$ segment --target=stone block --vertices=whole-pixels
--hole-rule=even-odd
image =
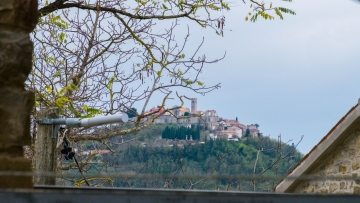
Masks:
[[[351,166],[353,171],[356,170],[360,168],[360,163],[357,159],[357,161],[355,161],[351,164],[353,165]]]
[[[360,186],[354,186],[353,193],[354,194],[360,194]]]
[[[2,30],[0,25],[0,81],[0,87],[15,87],[24,90],[24,83],[28,75],[31,71],[32,65],[33,44],[31,41],[28,33],[19,33],[3,29]]]
[[[347,185],[346,187],[347,184],[344,182],[340,182],[340,189],[342,190],[347,189]]]
[[[9,27],[16,27],[27,32],[31,32],[35,27],[37,23],[38,17],[38,0],[1,0],[0,3],[0,26]]]
[[[30,124],[30,112],[33,107],[34,103],[34,96],[33,92],[28,91],[20,90],[16,88],[0,88],[0,95],[6,95],[4,96],[0,96],[0,152],[2,148],[14,147],[21,147],[25,145],[30,145],[30,132],[29,128]]]
[[[310,186],[307,190],[306,192],[309,193],[313,193],[314,191],[314,187],[312,186]]]
[[[344,166],[351,166],[351,161],[348,159],[347,159],[343,161],[342,164]],[[347,157],[350,158],[354,157],[354,155],[353,155],[349,156]]]
[[[348,158],[353,157],[354,157],[356,153],[356,150],[354,149],[348,149],[347,152],[347,157],[350,157]]]
[[[322,189],[318,191],[318,193],[323,194],[328,194],[329,193],[328,189]]]
[[[23,157],[12,157],[0,156],[0,171],[8,171],[10,172],[14,171],[23,172],[31,172],[31,167],[30,160],[27,159]],[[0,176],[0,188],[31,188],[33,187],[32,178],[31,176]]]
[[[335,174],[339,173],[339,167],[333,166],[330,166],[328,169],[327,167],[326,174]]]
[[[345,174],[347,171],[347,167],[345,166],[341,166],[343,165],[339,166],[339,171],[343,174]]]
[[[334,159],[337,159],[342,157],[342,156],[341,152],[336,152],[333,156]]]
[[[338,189],[338,184],[336,183],[331,183],[329,187],[330,194],[331,193],[332,193],[336,190]]]
[[[319,181],[318,180],[315,184],[315,188],[317,189],[321,188],[324,184],[323,182]]]

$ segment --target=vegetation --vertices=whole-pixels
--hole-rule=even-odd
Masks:
[[[69,138],[75,142],[83,140],[101,140],[138,131],[153,122],[161,109],[162,113],[169,112],[173,108],[164,108],[170,95],[178,99],[179,104],[176,108],[181,107],[186,96],[181,94],[182,89],[189,89],[196,93],[205,94],[221,86],[216,83],[212,85],[205,84],[198,79],[207,63],[215,63],[224,58],[221,54],[217,59],[209,60],[199,51],[204,41],[199,41],[198,47],[193,47],[192,52],[187,46],[190,34],[190,26],[186,26],[187,32],[179,38],[175,38],[175,33],[180,29],[184,29],[179,22],[180,18],[183,25],[193,22],[201,27],[210,29],[223,36],[225,23],[224,11],[230,10],[231,6],[222,0],[209,1],[197,0],[186,1],[138,0],[131,2],[120,0],[107,1],[89,0],[81,1],[59,0],[41,0],[39,4],[39,22],[31,37],[34,42],[33,69],[26,83],[26,88],[35,92],[36,96],[35,106],[33,110],[33,139],[37,138],[35,119],[40,108],[59,107],[61,117],[92,117],[99,114],[114,114],[120,112],[125,113],[132,109],[134,105],[141,104],[134,127],[126,131],[119,131],[103,135],[93,135],[92,131],[74,130],[69,131]],[[246,13],[246,18],[255,21],[258,15],[265,19],[274,19],[272,13],[283,19],[282,13],[296,14],[291,10],[274,6],[269,2],[259,2],[255,0],[243,0],[249,3],[251,12]],[[147,113],[148,104],[151,99],[157,100],[160,107],[158,112]],[[162,20],[161,27],[156,26]]]
[[[126,113],[130,119],[131,118],[136,117],[136,116],[138,113],[137,114],[137,109],[133,107],[132,108],[127,110]]]
[[[35,105],[32,112],[32,140],[34,144],[37,134],[37,123],[38,113],[41,108],[57,107],[60,111],[60,117],[75,118],[89,118],[100,114],[107,115],[119,113],[128,113],[135,106],[140,106],[136,115],[136,119],[130,129],[118,128],[106,125],[107,130],[85,129],[67,129],[66,136],[72,144],[81,145],[80,141],[96,141],[108,148],[107,139],[137,132],[149,126],[158,117],[162,114],[183,106],[184,100],[189,98],[181,92],[187,90],[203,95],[220,87],[220,83],[205,84],[199,78],[207,64],[217,63],[226,56],[221,54],[216,58],[210,60],[202,53],[200,48],[204,43],[204,39],[200,39],[197,47],[188,47],[191,27],[196,25],[206,28],[219,35],[224,36],[225,17],[223,12],[230,9],[229,4],[221,0],[208,1],[198,0],[181,1],[175,0],[137,0],[133,1],[115,0],[110,1],[90,0],[79,1],[61,0],[44,0],[39,2],[39,22],[31,37],[34,44],[33,69],[26,83],[26,88],[35,93]],[[275,19],[269,12],[282,18],[282,13],[296,14],[290,10],[278,7],[273,7],[271,3],[259,2],[255,0],[243,0],[250,3],[250,12],[246,14],[246,20],[256,21],[258,16],[267,19]],[[165,108],[170,98],[175,98],[179,105],[173,108]],[[158,111],[148,112],[150,100],[158,103]],[[187,30],[186,34],[174,36],[180,30]]]
[[[290,146],[278,140],[271,139],[268,137],[251,137],[237,141],[238,142],[221,139],[214,140],[205,138],[204,142],[179,140],[165,140],[160,138],[160,135],[168,129],[176,129],[174,125],[168,127],[162,124],[156,124],[150,126],[145,130],[130,136],[125,136],[123,141],[118,138],[112,138],[108,144],[113,149],[115,153],[98,156],[93,157],[92,162],[83,168],[87,172],[87,176],[91,176],[98,173],[115,173],[120,175],[108,179],[101,184],[108,186],[122,187],[157,188],[192,189],[208,189],[254,191],[264,191],[271,192],[273,187],[289,170],[299,162],[302,156],[296,149],[296,145]],[[98,149],[103,146],[88,142],[87,149]],[[65,184],[78,184],[80,180],[66,182]],[[132,137],[140,138],[145,136],[146,140],[131,140]],[[130,177],[121,174],[130,174]],[[71,171],[76,172],[76,167]],[[147,146],[142,144],[147,142]],[[93,184],[98,183],[94,180]]]
[[[177,127],[170,127],[168,125],[162,133],[162,138],[165,139],[170,139],[189,140],[199,140],[200,138],[200,126],[191,125],[191,127],[189,128],[183,126]]]

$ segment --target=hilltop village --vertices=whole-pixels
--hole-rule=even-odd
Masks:
[[[155,107],[149,110],[149,113],[153,112],[157,112],[158,115],[161,115],[153,122],[157,123],[168,124],[177,124],[181,126],[190,127],[193,125],[200,125],[205,127],[210,132],[206,137],[213,139],[221,138],[225,138],[228,140],[238,141],[240,139],[244,137],[255,136],[262,136],[258,128],[260,126],[257,124],[246,125],[240,123],[237,118],[237,116],[235,120],[223,118],[218,116],[217,110],[209,110],[203,111],[197,109],[197,98],[191,98],[191,109],[184,107],[179,108],[170,113],[168,112],[164,113],[163,111],[159,110],[159,107]]]

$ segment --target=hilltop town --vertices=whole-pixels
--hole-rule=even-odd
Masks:
[[[258,129],[259,125],[255,124],[246,125],[239,122],[237,116],[235,120],[219,117],[216,110],[207,110],[203,111],[197,109],[197,98],[191,98],[191,109],[184,107],[179,108],[169,113],[169,112],[164,113],[159,107],[153,107],[147,112],[151,113],[156,111],[159,116],[153,123],[172,124],[177,124],[181,126],[189,127],[192,125],[200,125],[205,127],[210,132],[206,137],[213,139],[221,138],[225,138],[229,140],[237,141],[242,138],[252,136],[250,137],[260,136],[262,135]]]

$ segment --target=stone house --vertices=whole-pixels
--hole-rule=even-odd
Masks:
[[[276,193],[307,193],[338,194],[360,194],[360,98],[358,104],[352,108],[350,110],[322,139],[288,174],[274,189]],[[311,178],[312,175],[319,178]]]

